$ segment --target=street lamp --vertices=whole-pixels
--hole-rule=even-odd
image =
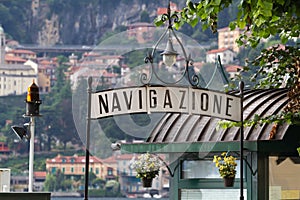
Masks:
[[[163,23],[169,22],[167,28],[156,43],[153,48],[151,53],[150,53],[145,57],[144,61],[151,64],[149,76],[148,74],[142,72],[140,81],[144,84],[148,84],[151,82],[153,73],[158,80],[165,84],[175,84],[181,81],[185,76],[188,81],[193,87],[197,87],[199,83],[199,77],[195,73],[191,74],[189,68],[193,66],[193,62],[190,55],[187,56],[185,49],[182,43],[178,37],[173,29],[173,22],[179,22],[179,16],[175,13],[171,13],[170,4],[169,0],[167,12],[160,17]],[[165,79],[160,77],[157,73],[153,64],[156,51],[159,44],[166,36],[167,38],[167,42],[165,50],[161,54],[163,62],[167,67],[173,67],[177,61],[177,56],[180,54],[173,48],[173,39],[179,44],[185,61],[184,71],[181,77],[173,82],[169,82],[165,81]]]
[[[172,42],[171,36],[170,34],[168,39],[166,48],[161,54],[163,58],[163,62],[168,66],[170,67],[174,65],[176,62],[177,56],[178,54],[174,49]]]
[[[30,123],[26,123],[22,126],[17,126],[15,125],[11,127],[14,132],[18,137],[21,140],[25,139],[24,138],[28,140],[30,140],[30,134],[29,130],[27,130],[30,125]]]
[[[23,125],[23,127],[17,126],[13,126],[11,127],[14,132],[21,140],[24,138],[30,141],[29,150],[29,177],[28,192],[32,192],[33,190],[33,174],[34,154],[34,140],[35,126],[35,122],[34,118],[36,117],[40,117],[39,110],[39,106],[42,102],[39,98],[39,89],[37,85],[33,82],[29,88],[28,86],[28,91],[27,96],[25,101],[26,103],[26,113],[23,117],[30,117],[30,122]]]

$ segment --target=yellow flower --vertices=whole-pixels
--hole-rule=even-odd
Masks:
[[[232,156],[227,156],[227,154],[228,153],[225,152],[221,153],[221,156],[215,155],[213,161],[218,169],[221,177],[234,177],[236,173],[236,171],[235,169],[237,165],[236,160],[236,158]]]

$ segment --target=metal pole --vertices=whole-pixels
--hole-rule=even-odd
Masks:
[[[90,141],[90,130],[91,112],[91,103],[92,85],[92,77],[89,77],[88,80],[88,99],[87,116],[86,134],[86,151],[85,168],[85,187],[84,200],[88,200],[88,195],[89,177],[89,155],[90,155],[89,151]]]
[[[33,173],[34,157],[34,138],[35,124],[34,117],[30,117],[30,135],[29,158],[29,179],[28,192],[33,192]]]
[[[244,189],[243,182],[244,169],[243,165],[244,149],[244,134],[243,111],[243,97],[244,83],[242,80],[239,85],[241,101],[240,105],[241,109],[241,119],[240,136],[240,200],[244,200],[243,189]]]

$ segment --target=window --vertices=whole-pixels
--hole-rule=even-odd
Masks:
[[[74,167],[71,167],[71,173],[74,173]]]
[[[65,172],[65,168],[63,166],[62,171],[64,174]]]
[[[187,160],[183,161],[182,166],[181,177],[182,179],[201,178],[220,178],[218,170],[218,168],[216,168],[214,162],[213,164],[212,159],[207,159],[209,160]],[[238,178],[240,177],[239,172],[239,160],[237,160],[237,166],[236,170],[237,170],[236,178]],[[198,169],[202,168],[201,169],[201,170]]]
[[[85,172],[85,168],[83,166],[82,168],[82,172]]]
[[[96,168],[96,172],[94,173],[99,174],[99,168]]]
[[[107,174],[110,176],[113,175],[113,169],[112,168],[108,168]]]
[[[56,167],[52,167],[51,169],[51,173],[56,173]]]
[[[179,181],[183,181],[185,184],[185,188],[180,188],[179,192],[180,200],[196,200],[219,199],[226,200],[239,199],[240,193],[240,189],[235,187],[236,188],[225,188],[224,183],[218,172],[218,168],[215,167],[215,163],[212,162],[213,158],[211,157],[201,159],[197,160],[184,160],[181,164],[181,178]],[[236,170],[237,170],[236,178],[240,178],[239,168],[239,160],[237,160],[237,166]],[[196,190],[194,186],[195,180],[199,184]],[[194,181],[188,182],[182,179],[191,179]],[[247,189],[244,189],[244,194],[247,194]],[[245,200],[247,200],[247,196],[244,196]]]
[[[300,199],[300,190],[299,181],[300,177],[299,173],[300,167],[300,157],[289,157],[281,156],[279,157],[275,156],[271,156],[273,157],[269,157],[269,198],[270,200],[281,199]]]
[[[238,189],[181,189],[180,194],[181,192],[181,196],[180,200],[197,200],[218,199],[226,200],[239,199],[240,195],[240,190]],[[245,200],[248,198],[247,197],[245,194],[244,198]],[[246,191],[245,189],[244,192],[246,194]]]

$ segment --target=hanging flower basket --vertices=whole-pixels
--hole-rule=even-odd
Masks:
[[[151,187],[153,178],[157,177],[159,174],[160,166],[161,168],[162,164],[159,158],[155,156],[148,153],[146,153],[140,155],[137,160],[135,160],[131,163],[130,167],[135,170],[137,174],[136,177],[141,179],[144,187]]]
[[[152,187],[152,184],[153,178],[149,178],[145,177],[146,178],[142,178],[142,183],[143,187],[147,188]]]
[[[220,155],[222,156],[215,155],[213,161],[218,169],[221,177],[224,179],[224,183],[225,187],[233,187],[236,173],[236,168],[237,164],[236,162],[236,158],[232,156],[229,156],[228,153],[224,152]]]
[[[223,178],[224,182],[224,186],[227,187],[233,187],[234,185],[234,183],[235,177],[225,177]]]

